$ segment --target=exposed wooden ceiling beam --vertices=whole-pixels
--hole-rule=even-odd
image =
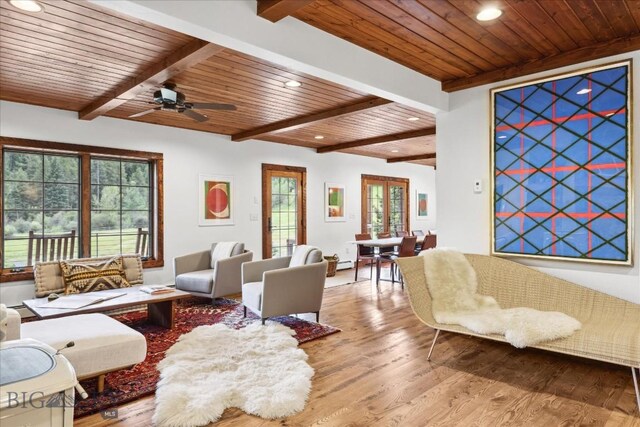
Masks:
[[[632,51],[640,50],[640,35],[630,36],[604,42],[593,46],[588,46],[578,49],[558,54],[520,65],[494,70],[468,77],[449,80],[442,82],[442,91],[452,92],[504,80],[550,70],[578,63]]]
[[[170,54],[161,60],[153,64],[136,76],[126,80],[114,89],[85,106],[78,114],[81,120],[91,120],[127,102],[146,90],[158,87],[174,76],[181,73],[224,49],[223,47],[199,39],[195,39]]]
[[[434,159],[436,158],[436,153],[429,153],[425,154],[416,155],[408,156],[391,158],[387,159],[387,163],[391,163],[404,162],[419,160]]]
[[[242,141],[259,137],[270,133],[288,131],[312,124],[316,124],[328,120],[353,114],[358,113],[392,103],[392,101],[381,98],[373,97],[369,97],[364,100],[308,115],[300,116],[251,129],[232,135],[232,141]]]
[[[436,134],[436,128],[434,127],[421,129],[381,136],[358,140],[342,143],[320,147],[316,149],[317,153],[325,153],[371,145],[389,142],[415,138],[432,135]]]
[[[315,0],[258,0],[257,5],[257,15],[274,23],[284,18],[291,15],[298,10],[314,1]]]

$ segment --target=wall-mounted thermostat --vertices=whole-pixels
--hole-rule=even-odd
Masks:
[[[479,179],[475,179],[474,182],[473,189],[474,193],[481,193],[482,191],[482,181]]]

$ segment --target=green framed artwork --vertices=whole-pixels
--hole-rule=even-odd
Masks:
[[[346,221],[345,202],[345,185],[339,184],[325,183],[325,222],[342,222]]]
[[[424,218],[428,217],[428,194],[424,192],[417,191],[416,196],[417,218]]]

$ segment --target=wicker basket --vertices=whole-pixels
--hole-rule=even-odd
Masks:
[[[336,253],[332,256],[324,256],[324,259],[328,261],[328,266],[327,273],[326,277],[331,277],[335,276],[338,262],[339,262],[339,258]]]

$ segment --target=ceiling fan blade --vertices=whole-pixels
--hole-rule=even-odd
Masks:
[[[206,116],[189,109],[186,109],[180,112],[191,118],[199,122],[204,122],[208,120],[208,117]]]
[[[151,113],[155,111],[161,110],[161,107],[157,107],[152,109],[151,109],[134,114],[129,116],[129,118],[135,118],[143,116]]]
[[[208,103],[185,103],[192,107],[190,108],[200,109],[221,110],[225,110],[230,111],[237,110],[237,106],[230,104]]]

